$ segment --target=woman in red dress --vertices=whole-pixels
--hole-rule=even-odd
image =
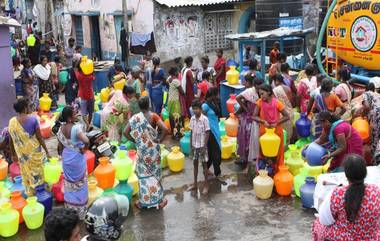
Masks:
[[[216,86],[219,90],[220,88],[220,82],[226,79],[226,61],[223,57],[223,50],[221,49],[217,49],[216,52],[217,58],[214,65],[214,69],[216,72],[215,81],[216,79]]]

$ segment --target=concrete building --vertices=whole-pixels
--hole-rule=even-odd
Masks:
[[[165,61],[178,57],[183,57],[189,55],[194,57],[197,62],[201,56],[205,54],[209,55],[212,63],[215,56],[214,51],[220,48],[225,50],[225,54],[229,57],[234,57],[236,49],[232,42],[225,39],[225,35],[233,33],[243,33],[255,30],[255,14],[254,1],[224,0],[203,1],[201,0],[189,1],[181,0],[177,1],[171,0],[156,0],[154,15],[155,30],[159,56]]]
[[[83,54],[90,56],[94,53],[103,60],[113,60],[116,56],[120,56],[121,48],[119,44],[120,40],[120,31],[122,26],[123,20],[122,1],[118,0],[93,0],[89,1],[73,0],[67,0],[65,7],[63,26],[64,32],[66,39],[71,36],[75,38],[78,44],[83,46]],[[133,13],[130,29],[137,32],[153,32],[153,0],[128,0],[129,15]]]
[[[63,13],[64,4],[64,0],[15,0],[11,1],[7,0],[0,0],[0,7],[6,11],[15,11],[15,17],[19,23],[25,26],[29,23],[29,19],[35,24],[36,24],[35,28],[44,33],[46,37],[54,36],[56,39],[63,37],[63,32],[60,26],[61,20],[61,13]]]
[[[224,35],[237,32],[245,32],[253,29],[254,10],[252,1],[228,0],[185,1],[147,0],[128,0],[128,9],[131,16],[130,31],[140,33],[154,33],[157,50],[155,54],[161,57],[163,62],[188,55],[197,56],[212,52],[218,48],[229,49],[233,47],[231,42],[225,40]],[[123,20],[122,9],[122,2],[118,0],[93,0],[89,1],[67,0],[65,7],[63,26],[65,37],[73,36],[77,39],[77,43],[84,47],[84,53],[90,56],[94,52],[103,59],[112,59],[120,54],[120,31]]]
[[[210,58],[214,56],[214,51],[219,48],[225,49],[227,57],[236,57],[237,49],[232,42],[225,39],[225,35],[233,33],[242,33],[255,31],[256,22],[255,1],[249,0],[126,0],[130,16],[130,32],[146,34],[153,32],[157,51],[155,55],[160,56],[163,62],[190,55],[194,57],[196,62],[201,55],[208,54]],[[60,21],[65,38],[72,36],[76,38],[78,44],[83,46],[83,53],[91,57],[94,52],[102,60],[112,60],[121,53],[120,38],[120,32],[123,21],[122,0],[65,0],[64,11],[60,13]],[[303,15],[301,10],[300,18],[307,16],[307,21],[306,25],[310,25],[310,20],[315,17],[318,0],[308,0]],[[132,58],[142,58],[132,54]]]

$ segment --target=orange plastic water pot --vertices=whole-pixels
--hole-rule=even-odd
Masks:
[[[279,172],[274,176],[274,180],[276,191],[280,196],[288,196],[291,194],[293,186],[293,177],[291,173],[290,174],[289,169],[287,166],[283,165],[279,166]]]

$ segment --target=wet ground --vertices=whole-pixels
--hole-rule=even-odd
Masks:
[[[175,175],[166,169],[163,174],[163,182],[168,203],[164,210],[145,210],[141,211],[134,208],[131,209],[128,218],[123,227],[123,234],[119,240],[124,241],[201,241],[210,241],[214,240],[225,241],[229,240],[240,241],[258,241],[275,240],[282,241],[311,240],[311,225],[314,218],[313,211],[302,208],[300,199],[294,196],[288,197],[279,197],[273,193],[271,200],[258,200],[255,196],[252,185],[252,176],[247,174],[247,170],[242,170],[237,167],[232,160],[222,163],[222,170],[224,183],[215,180],[211,181],[209,194],[192,196],[187,190],[193,179],[192,166],[191,160],[187,157],[185,171]],[[23,223],[17,236],[5,240],[14,241],[44,241],[43,229],[32,231],[26,229]],[[49,140],[48,145],[50,150],[55,151],[56,144],[55,140]],[[165,142],[170,147],[173,142],[169,137]],[[199,173],[199,180],[203,181],[203,177]],[[198,185],[202,189],[202,182]]]

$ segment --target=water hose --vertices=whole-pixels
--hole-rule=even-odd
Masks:
[[[329,76],[326,72],[322,64],[321,55],[321,49],[324,35],[326,34],[326,28],[331,15],[337,3],[337,0],[333,0],[327,12],[321,27],[317,42],[316,50],[317,64],[320,73],[328,77]],[[334,83],[336,81],[335,79]]]

